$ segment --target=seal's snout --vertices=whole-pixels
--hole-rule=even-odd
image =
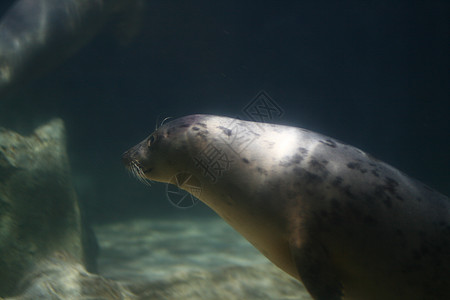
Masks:
[[[142,142],[124,152],[122,155],[121,160],[122,158],[122,163],[128,168],[138,165],[140,166],[145,160],[145,156],[143,155],[145,152],[145,146],[144,148],[145,143]]]
[[[131,165],[132,159],[132,154],[131,156],[132,151],[131,150],[133,149],[130,149],[123,153],[121,159],[123,164],[127,167],[129,167]]]

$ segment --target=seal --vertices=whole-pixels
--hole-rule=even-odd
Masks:
[[[450,299],[450,202],[449,198],[356,148],[320,134],[299,128],[246,121],[211,115],[190,115],[164,124],[143,141],[123,154],[123,162],[140,177],[160,182],[178,182],[180,187],[192,193],[193,188],[186,178],[195,178],[200,182],[195,189],[197,197],[211,208],[240,233],[274,264],[303,283],[315,300],[403,300]]]
[[[0,95],[7,94],[16,86],[39,76],[69,57],[101,31],[107,24],[113,20],[121,22],[123,39],[129,39],[139,30],[143,9],[143,0],[110,0],[106,1],[76,0],[17,0],[9,9],[0,21]]]

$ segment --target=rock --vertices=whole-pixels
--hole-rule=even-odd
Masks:
[[[78,299],[117,300],[133,300],[137,298],[119,283],[104,278],[98,275],[87,272],[85,268],[66,253],[62,252],[55,252],[46,259],[39,262],[24,278],[17,288],[22,292],[17,296],[4,299],[7,300],[36,300],[40,299],[44,300],[48,299],[65,300]]]
[[[70,170],[66,149],[65,132],[63,120],[55,119],[36,129],[32,135],[25,137],[0,127],[0,296],[24,295],[14,299],[43,299],[52,298],[51,293],[57,292],[72,294],[76,292],[81,295],[81,280],[77,276],[83,279],[97,278],[96,275],[89,274],[86,270],[95,271],[96,245],[80,212],[78,201],[70,179]],[[70,297],[60,299],[75,299]]]

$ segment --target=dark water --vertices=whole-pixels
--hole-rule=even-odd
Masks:
[[[450,167],[449,27],[450,3],[445,1],[208,1],[149,1],[141,34],[128,46],[120,46],[114,36],[114,24],[110,26],[79,52],[47,75],[28,84],[0,104],[0,125],[25,133],[50,118],[60,116],[65,120],[68,132],[68,148],[78,193],[92,220],[98,222],[138,216],[192,214],[210,214],[209,210],[200,204],[188,211],[176,210],[165,198],[164,185],[156,184],[150,189],[129,176],[120,162],[121,153],[144,138],[165,118],[201,113],[246,117],[244,109],[263,90],[285,113],[280,117],[274,117],[272,122],[303,127],[337,138],[366,151],[446,194],[450,194]],[[12,1],[3,1],[0,8],[5,9]]]

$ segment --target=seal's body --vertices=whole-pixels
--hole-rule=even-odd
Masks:
[[[17,0],[0,20],[0,95],[4,94],[17,84],[42,74],[71,55],[100,31],[106,24],[117,16],[121,18],[125,16],[128,20],[126,29],[129,34],[137,29],[142,9],[142,0]]]
[[[351,299],[356,300],[399,300],[450,299],[450,202],[448,198],[358,149],[322,135],[298,128],[245,121],[209,115],[192,115],[175,120],[162,126],[146,139],[123,155],[123,160],[129,167],[148,179],[174,183],[191,192],[196,189],[196,196],[215,211],[276,265],[294,277],[302,281],[314,299],[323,300]],[[196,178],[197,188],[193,189],[187,178]]]

